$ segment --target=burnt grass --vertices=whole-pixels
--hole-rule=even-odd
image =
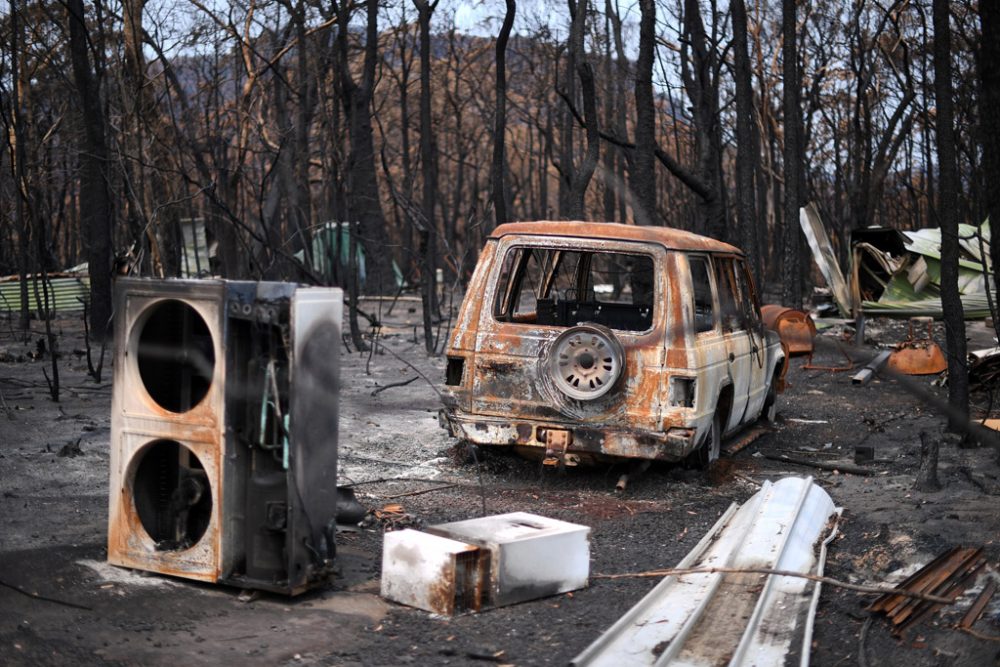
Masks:
[[[804,370],[802,357],[792,361],[776,425],[738,453],[725,457],[707,473],[677,465],[656,465],[616,493],[613,486],[627,465],[557,470],[494,452],[479,453],[478,464],[436,425],[437,395],[424,380],[371,393],[420,372],[435,381],[443,377],[443,358],[426,358],[405,323],[382,338],[385,351],[368,354],[343,352],[340,449],[341,483],[354,483],[360,501],[372,511],[359,528],[338,535],[338,577],[328,586],[293,599],[267,594],[240,596],[240,590],[121,570],[105,565],[110,434],[110,363],[100,384],[87,377],[81,326],[70,320],[60,322],[61,401],[51,402],[42,369],[48,358],[33,359],[41,323],[26,343],[5,326],[0,342],[0,664],[269,664],[366,665],[433,664],[566,664],[660,581],[655,577],[593,579],[586,590],[446,619],[383,601],[377,596],[382,537],[386,530],[471,518],[486,512],[527,511],[591,526],[591,573],[637,573],[674,566],[700,539],[730,503],[749,499],[760,481],[810,474],[844,510],[838,536],[830,546],[825,574],[838,580],[884,586],[954,545],[984,546],[992,567],[998,559],[1000,477],[993,448],[962,448],[943,440],[939,472],[942,490],[928,494],[911,488],[919,464],[920,434],[941,439],[943,419],[935,409],[892,379],[881,377],[865,386],[852,386],[849,373]],[[900,638],[893,637],[884,617],[873,616],[861,640],[872,596],[824,585],[816,620],[811,662],[815,665],[996,665],[1000,644],[952,630],[976,591]],[[873,476],[842,474],[764,458],[783,453],[814,461],[851,463],[858,443],[874,447]],[[813,363],[839,366],[843,361],[832,336],[822,336]],[[974,628],[980,634],[1000,637],[1000,603],[994,602]],[[897,342],[905,329],[897,323],[874,323],[868,330],[874,342]],[[940,400],[947,392],[924,376],[913,383]]]

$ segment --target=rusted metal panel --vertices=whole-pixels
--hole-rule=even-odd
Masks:
[[[774,304],[763,305],[761,311],[764,324],[767,328],[778,333],[782,341],[792,355],[813,353],[814,348],[813,340],[816,334],[816,327],[811,317],[801,311]]]
[[[896,349],[891,354],[888,361],[888,368],[898,373],[909,375],[923,375],[938,374],[947,369],[947,362],[939,346],[933,341],[931,332],[934,320],[930,317],[915,317],[910,319],[909,326],[909,332],[906,340],[896,345]]]
[[[222,303],[223,287],[219,282],[189,283],[156,283],[122,280],[116,284],[116,307],[115,348],[119,355],[114,365],[112,408],[112,432],[108,558],[112,564],[213,582],[219,579],[221,566],[221,491],[214,492],[208,525],[197,543],[188,549],[157,549],[157,543],[169,539],[170,526],[156,526],[152,536],[141,518],[134,484],[144,456],[171,455],[174,445],[157,443],[176,443],[178,458],[185,449],[193,454],[204,471],[209,485],[218,491],[224,446],[220,425],[224,422],[225,398],[222,383],[226,373]],[[176,346],[164,345],[154,331],[151,340],[142,340],[146,326],[161,326],[156,313],[185,312],[190,319],[201,318],[210,338],[213,362],[208,376],[203,398],[184,412],[177,412],[175,388],[144,381],[142,361],[148,357],[147,374],[175,364],[183,365],[199,345],[186,345],[202,326],[196,323],[184,328]],[[178,476],[182,468],[191,471],[191,467],[177,463]],[[153,343],[149,353],[139,345]],[[197,366],[186,372],[196,374]],[[185,382],[181,376],[172,382]]]

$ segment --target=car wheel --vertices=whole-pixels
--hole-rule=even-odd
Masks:
[[[765,399],[764,406],[762,410],[761,417],[766,423],[773,424],[777,416],[777,393],[775,383],[777,378],[773,376]]]
[[[721,417],[717,411],[713,416],[710,431],[697,450],[697,457],[696,461],[698,466],[703,469],[707,468],[715,461],[719,458],[721,451],[721,436],[722,430]]]
[[[608,393],[622,375],[624,367],[624,351],[620,342],[609,328],[595,324],[582,324],[566,330],[552,343],[547,361],[548,371],[557,389],[568,397],[582,401],[598,399]]]

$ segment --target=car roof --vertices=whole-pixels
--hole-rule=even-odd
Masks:
[[[708,237],[677,229],[666,227],[640,226],[617,223],[602,223],[575,221],[534,221],[507,223],[496,227],[489,237],[496,239],[511,235],[528,235],[562,237],[577,237],[591,239],[626,240],[658,244],[667,249],[739,254],[744,254],[739,249],[731,245]]]

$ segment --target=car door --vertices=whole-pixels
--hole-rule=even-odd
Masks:
[[[748,337],[750,353],[748,401],[743,420],[745,422],[755,419],[759,414],[767,395],[766,341],[764,328],[760,313],[760,308],[755,286],[743,259],[735,259],[734,265],[736,284],[739,295],[740,308],[744,321],[744,328]]]
[[[747,408],[751,386],[752,366],[752,354],[751,339],[747,329],[747,321],[741,305],[741,296],[736,276],[734,257],[714,256],[713,262],[721,328],[728,358],[728,365],[733,391],[731,408],[728,421],[722,431],[727,432],[739,425],[742,421]]]

